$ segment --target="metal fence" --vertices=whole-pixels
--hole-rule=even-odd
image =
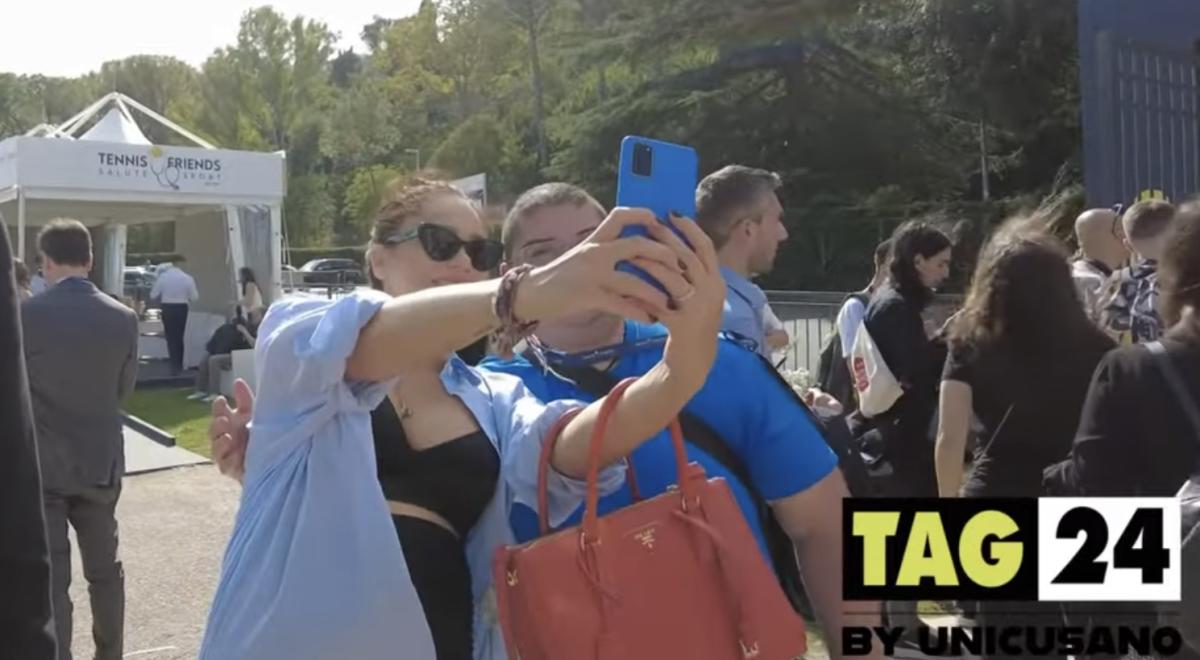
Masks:
[[[1080,88],[1085,161],[1084,170],[1088,201],[1091,206],[1128,205],[1139,198],[1163,196],[1177,201],[1200,192],[1200,3],[1193,0],[1079,0]]]
[[[815,376],[819,362],[820,353],[828,339],[836,329],[835,325],[837,314],[849,293],[820,291],[774,291],[767,291],[769,303],[776,316],[782,321],[791,339],[790,345],[775,355],[775,363],[784,360],[784,368],[791,371],[804,370]],[[284,293],[338,300],[357,288],[353,286],[310,284],[284,288]],[[931,324],[939,326],[961,305],[961,295],[941,295],[930,307],[926,315]]]
[[[815,379],[821,352],[830,336],[836,331],[835,323],[838,312],[849,293],[836,292],[784,291],[767,291],[769,303],[776,316],[783,322],[792,343],[784,350],[776,353],[776,361],[784,360],[783,368],[789,370],[805,370]],[[930,324],[939,327],[961,305],[962,297],[957,295],[943,295],[938,297],[928,310],[926,317]]]

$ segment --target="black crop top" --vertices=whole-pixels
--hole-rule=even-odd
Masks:
[[[412,450],[391,400],[386,398],[372,414],[372,425],[379,480],[386,500],[403,502],[430,510],[448,521],[461,538],[465,538],[493,497],[499,475],[500,461],[495,447],[481,430],[421,451]]]

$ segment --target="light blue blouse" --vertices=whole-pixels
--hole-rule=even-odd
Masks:
[[[291,299],[273,304],[260,329],[255,358],[258,391],[246,460],[245,487],[199,655],[202,660],[295,660],[341,658],[360,660],[435,660],[433,643],[378,481],[369,414],[385,397],[391,383],[351,382],[343,376],[360,330],[388,298],[380,292],[363,291],[338,301]],[[513,376],[477,371],[453,357],[440,373],[444,388],[467,406],[501,455],[502,473],[494,497],[465,541],[475,600],[475,659],[505,660],[491,577],[491,561],[497,548],[514,543],[508,515],[513,502],[536,507],[536,476],[542,436],[560,415],[580,402],[541,403]],[[551,522],[561,524],[583,500],[584,483],[554,473],[549,487]],[[610,494],[623,483],[624,467],[618,463],[602,472],[601,491]]]

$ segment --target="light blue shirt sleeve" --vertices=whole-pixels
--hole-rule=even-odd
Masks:
[[[837,323],[843,358],[849,356],[855,340],[858,328],[865,316],[866,308],[862,302],[855,298],[851,298],[843,306],[837,317]]]
[[[345,366],[356,345],[360,331],[387,299],[382,293],[363,291],[333,303],[322,300],[285,300],[273,305],[263,324],[255,356],[259,389],[247,452],[245,487],[204,634],[199,660],[319,660],[341,657],[363,660],[392,660],[398,652],[413,660],[433,660],[437,655],[377,478],[369,412],[385,397],[388,384],[346,381]]]
[[[507,374],[489,373],[488,378],[497,397],[503,397],[504,405],[497,405],[494,409],[504,414],[498,421],[502,433],[507,433],[508,441],[505,445],[502,467],[503,474],[513,492],[515,501],[538,511],[538,472],[542,448],[548,433],[561,416],[573,409],[585,407],[585,402],[573,400],[559,400],[545,403],[530,393],[520,380]],[[549,524],[553,527],[561,526],[586,499],[586,481],[572,478],[558,472],[551,467],[548,474]],[[598,479],[599,496],[611,494],[623,485],[625,476],[625,463],[621,461],[601,469]]]
[[[333,414],[356,411],[370,413],[382,400],[392,383],[349,381],[345,378],[346,362],[355,349],[360,331],[389,298],[382,292],[364,289],[333,303],[326,300],[302,298],[284,300],[272,306],[261,324],[255,355],[257,382],[261,384],[255,403],[254,427],[273,426],[279,421],[291,426],[256,438],[246,453],[248,474],[256,460],[270,461],[274,451],[284,451],[315,429],[313,423],[296,423],[311,417],[326,419]]]

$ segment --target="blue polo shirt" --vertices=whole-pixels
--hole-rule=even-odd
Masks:
[[[837,467],[837,459],[795,397],[760,358],[733,341],[721,339],[712,371],[704,386],[685,407],[689,413],[703,421],[725,441],[745,465],[756,489],[770,502],[804,491],[827,476]],[[635,450],[631,456],[643,498],[665,492],[677,479],[673,450],[669,433],[665,430]],[[480,365],[483,369],[508,373],[520,377],[529,391],[546,402],[563,399],[596,400],[592,395],[520,358],[505,361],[489,358]],[[618,380],[643,375],[662,359],[663,344],[645,345],[644,339],[667,335],[665,328],[626,322],[623,346],[628,348],[609,372]],[[725,477],[766,557],[770,557],[756,506],[746,487],[709,454],[687,443],[689,459],[702,465],[710,477]],[[536,513],[532,509],[516,503],[510,516],[517,541],[524,542],[540,536]],[[599,501],[602,515],[632,503],[628,489],[623,488]],[[563,526],[579,525],[583,511],[581,506]]]

